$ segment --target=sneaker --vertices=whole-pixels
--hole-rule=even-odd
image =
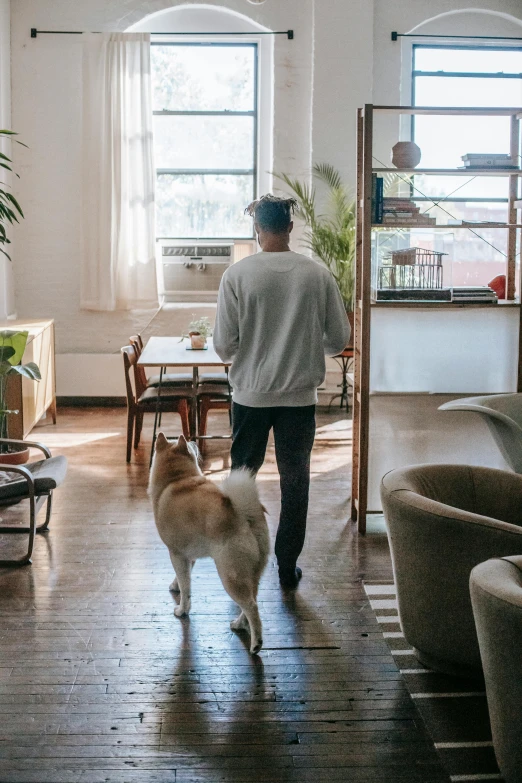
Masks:
[[[302,569],[296,566],[292,569],[283,569],[279,568],[279,580],[282,587],[288,589],[296,589],[302,576]]]

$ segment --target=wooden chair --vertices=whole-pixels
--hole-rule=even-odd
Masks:
[[[198,386],[197,397],[198,433],[198,446],[201,453],[204,454],[206,441],[202,436],[206,436],[207,430],[208,414],[211,409],[224,409],[229,411],[229,418],[231,409],[231,389],[229,384],[203,383]]]
[[[134,347],[130,345],[121,349],[124,363],[128,413],[127,426],[127,450],[126,454],[127,462],[130,462],[134,434],[134,449],[138,447],[140,440],[143,423],[143,417],[146,412],[155,413],[157,409],[161,414],[175,412],[180,415],[183,434],[187,440],[190,438],[189,407],[192,397],[192,388],[186,385],[182,387],[172,387],[159,390],[153,387],[147,387],[143,380],[142,368],[137,365],[138,356]],[[131,378],[131,368],[134,372],[134,388]]]
[[[16,559],[0,559],[0,567],[20,566],[30,563],[36,533],[43,533],[47,531],[51,517],[53,490],[61,484],[66,475],[67,461],[64,456],[52,457],[50,450],[40,443],[1,438],[0,444],[20,444],[40,450],[44,455],[44,459],[21,465],[1,464],[2,458],[0,453],[0,475],[2,479],[0,486],[0,508],[16,505],[25,500],[29,501],[29,526],[11,525],[0,525],[0,534],[29,534],[27,553],[23,557]],[[40,525],[36,525],[37,513],[46,502],[45,519]]]
[[[164,373],[161,382],[162,387],[178,387],[192,385],[193,377],[191,373]],[[154,388],[159,386],[160,380],[160,375],[147,376],[144,367],[136,365],[135,371],[139,373],[141,382],[145,388]],[[143,350],[143,341],[140,334],[136,334],[129,338],[129,344],[135,348],[138,360]]]

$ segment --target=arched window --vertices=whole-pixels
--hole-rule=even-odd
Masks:
[[[268,184],[266,172],[271,170],[271,95],[261,91],[260,68],[264,67],[264,77],[272,62],[272,36],[255,36],[260,27],[247,18],[223,9],[207,6],[179,6],[153,15],[135,26],[133,30],[167,31],[165,36],[154,36],[152,42],[152,68],[155,158],[157,174],[156,205],[158,239],[252,239],[252,221],[243,214],[245,206]],[[211,36],[197,36],[198,31],[216,33]],[[259,144],[261,123],[264,127],[263,142]],[[242,36],[229,36],[229,32],[242,32]],[[195,35],[175,35],[172,31]]]

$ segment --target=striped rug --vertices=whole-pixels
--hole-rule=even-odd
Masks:
[[[382,631],[424,722],[445,767],[454,783],[465,783],[473,781],[502,781],[494,755],[485,692],[469,681],[444,675],[423,667],[408,646],[400,628],[395,588],[393,584],[366,582],[364,586],[372,608],[381,626]]]

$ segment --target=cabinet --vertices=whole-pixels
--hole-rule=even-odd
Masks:
[[[438,394],[442,403],[450,395],[454,398],[473,394],[522,391],[522,364],[520,360],[520,283],[518,279],[517,248],[521,226],[516,212],[522,208],[519,191],[522,169],[491,169],[485,170],[376,168],[373,153],[374,117],[382,115],[467,115],[475,117],[505,116],[510,124],[510,152],[513,159],[520,160],[520,135],[521,108],[452,108],[366,105],[358,114],[357,137],[357,207],[354,386],[351,519],[358,522],[360,532],[365,533],[367,512],[378,511],[378,485],[382,472],[405,463],[434,461],[463,462],[475,453],[474,463],[487,457],[488,440],[478,430],[474,448],[470,439],[460,447],[457,420],[438,412]],[[372,224],[372,177],[389,173],[432,176],[467,177],[495,176],[508,178],[507,221],[431,226],[434,232],[474,231],[483,227],[507,232],[506,277],[506,301],[497,305],[473,303],[375,301],[375,236],[384,226]],[[466,436],[474,437],[468,426]],[[407,229],[407,218],[400,226]]]
[[[18,414],[9,416],[8,426],[9,437],[17,439],[25,439],[39,420],[49,411],[54,424],[56,421],[55,353],[54,338],[54,320],[14,320],[0,322],[0,330],[27,330],[29,335],[22,363],[34,362],[39,366],[42,378],[40,382],[35,382],[19,375],[10,375],[7,399],[9,410],[19,410]]]

